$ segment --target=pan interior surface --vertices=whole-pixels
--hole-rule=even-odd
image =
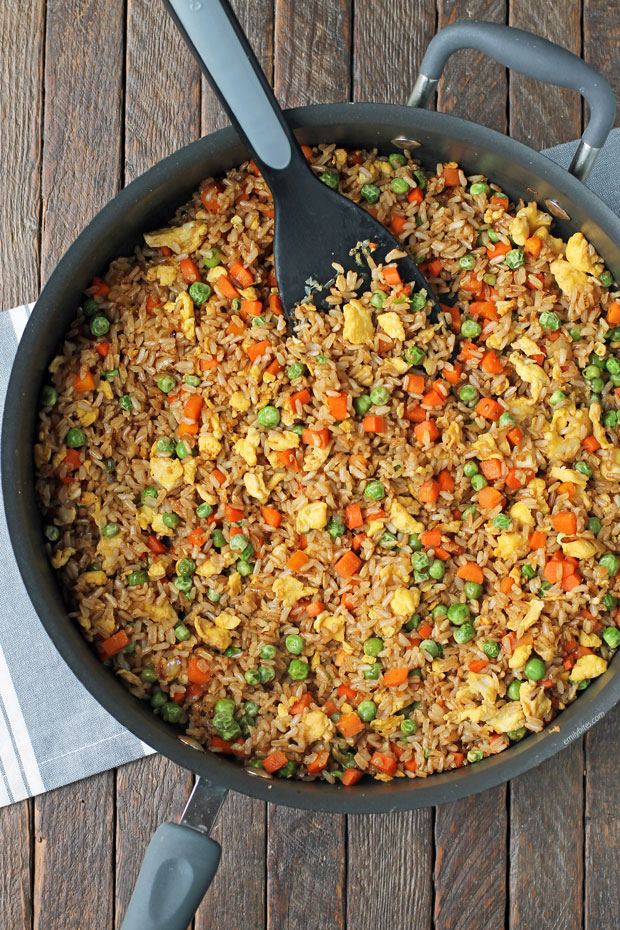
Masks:
[[[250,795],[291,806],[347,812],[375,812],[420,807],[446,802],[496,785],[536,765],[569,744],[597,720],[620,699],[620,679],[617,662],[547,728],[506,751],[474,766],[422,779],[397,779],[389,784],[361,784],[350,790],[319,783],[276,781],[258,776],[215,754],[199,752],[179,740],[172,726],[161,721],[102,666],[75,626],[67,621],[65,605],[46,554],[34,494],[31,448],[36,425],[37,401],[47,366],[92,277],[119,255],[131,253],[143,230],[167,223],[174,211],[205,177],[223,172],[248,157],[231,129],[224,129],[178,151],[128,186],[94,219],[67,252],[46,285],[20,343],[7,394],[2,439],[2,477],[8,525],[18,564],[36,611],[67,664],[100,703],[145,742],[197,774]],[[393,151],[395,145],[413,149],[425,167],[432,170],[438,161],[455,160],[469,173],[483,173],[502,186],[512,199],[555,200],[568,218],[556,220],[562,238],[579,228],[598,250],[617,279],[620,275],[620,220],[584,186],[546,158],[497,133],[456,118],[411,108],[371,104],[341,104],[301,108],[288,112],[301,143],[337,142],[343,145]]]

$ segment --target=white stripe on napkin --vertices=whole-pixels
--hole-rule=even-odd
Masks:
[[[23,333],[31,313],[34,306],[34,302],[11,309],[8,311],[14,331],[18,341],[21,339]]]
[[[44,791],[44,786],[21,708],[4,653],[0,646],[0,700],[4,706],[11,727],[12,735],[23,769],[27,784],[31,794],[37,794]],[[12,741],[2,741],[0,751],[6,769],[5,753],[14,755]]]

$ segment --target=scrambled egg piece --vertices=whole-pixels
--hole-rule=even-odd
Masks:
[[[604,271],[604,265],[593,247],[590,245],[581,232],[576,232],[568,240],[566,246],[566,259],[575,269],[598,277]]]
[[[540,354],[540,347],[533,340],[526,336],[522,336],[512,344],[513,347],[527,356],[532,357]]]
[[[370,724],[371,729],[378,733],[381,736],[385,738],[389,736],[400,727],[400,724],[404,718],[404,715],[393,715],[389,717],[381,720],[377,719],[373,720]]]
[[[368,537],[372,538],[382,531],[384,527],[384,520],[370,520],[367,525],[367,530],[366,532]]]
[[[108,400],[112,400],[114,396],[111,384],[105,380],[101,380],[98,385],[98,389],[104,396]]]
[[[456,421],[452,421],[448,426],[444,433],[443,440],[444,449],[448,450],[459,444],[462,438],[462,430],[460,424]]]
[[[395,500],[392,500],[389,516],[390,521],[396,528],[400,532],[407,534],[418,533],[423,531],[424,525],[413,518],[402,504]]]
[[[177,269],[175,265],[168,263],[162,263],[147,269],[147,280],[152,281],[157,281],[164,286],[171,286],[175,282],[177,275]]]
[[[240,412],[244,412],[248,410],[250,406],[250,399],[241,391],[234,391],[229,400],[230,405],[236,410]]]
[[[304,597],[313,595],[317,593],[317,588],[311,587],[291,576],[285,576],[280,578],[275,579],[273,583],[273,592],[276,597],[281,600],[284,606],[288,607],[292,606]]]
[[[194,304],[187,291],[181,291],[178,296],[174,306],[174,311],[179,313],[182,332],[189,341],[195,339],[195,315]]]
[[[174,530],[166,526],[163,521],[163,516],[158,513],[152,513],[151,520],[151,526],[155,533],[164,536],[174,536]]]
[[[296,529],[298,533],[306,533],[312,530],[321,529],[327,524],[327,504],[323,502],[313,502],[303,506],[296,514]]]
[[[139,614],[147,617],[157,623],[162,623],[168,626],[172,626],[178,623],[179,618],[171,603],[166,599],[162,604],[145,604],[139,609]]]
[[[226,270],[223,265],[218,265],[208,270],[207,275],[207,281],[210,283],[215,283],[221,277],[227,274]]]
[[[493,553],[498,557],[505,560],[517,553],[524,546],[524,539],[519,533],[503,533],[498,536],[496,541],[497,545]]]
[[[148,570],[148,574],[149,578],[153,580],[157,580],[163,578],[166,574],[166,566],[164,562],[160,560],[155,562],[150,566]]]
[[[469,672],[467,680],[467,688],[471,693],[480,695],[483,701],[489,704],[494,704],[499,694],[499,687],[498,683],[493,676]]]
[[[495,305],[496,309],[499,316],[502,317],[513,310],[517,307],[517,299],[509,299],[507,300],[496,301]]]
[[[526,717],[534,717],[543,720],[550,710],[552,705],[550,700],[545,694],[543,690],[534,682],[524,681],[521,686],[519,697],[523,712]]]
[[[198,617],[194,619],[194,628],[198,636],[205,644],[223,651],[229,647],[232,642],[232,638],[228,630],[217,626],[202,618]]]
[[[410,366],[403,358],[397,357],[393,357],[387,360],[388,365],[392,368],[399,374],[403,374],[409,370]]]
[[[391,609],[396,616],[409,616],[415,613],[420,601],[420,591],[416,588],[409,589],[404,587],[399,587],[394,593],[390,602]]]
[[[183,467],[181,462],[177,459],[170,459],[155,457],[151,457],[150,464],[151,474],[154,480],[164,487],[167,491],[171,491],[178,483],[183,475]]]
[[[96,552],[102,556],[102,569],[107,572],[115,570],[117,563],[120,551],[123,545],[123,535],[120,533],[113,537],[101,537],[98,542]]]
[[[290,431],[284,432],[270,431],[267,438],[268,446],[274,451],[286,451],[290,449],[299,447],[300,443],[300,438],[298,433]]]
[[[183,462],[183,477],[186,484],[193,486],[195,480],[197,468],[197,463],[196,459],[192,457],[188,457]]]
[[[345,618],[340,615],[335,615],[323,613],[315,620],[313,626],[318,633],[324,630],[330,633],[332,639],[342,643],[345,642],[344,634],[345,630]]]
[[[562,482],[569,482],[581,486],[586,486],[588,478],[579,471],[561,466],[553,466],[550,470],[550,477]]]
[[[517,631],[519,637],[523,635],[526,631],[538,621],[544,607],[544,601],[540,599],[532,599],[528,605],[526,613],[522,619],[510,618],[507,624],[509,629]]]
[[[400,316],[395,311],[390,311],[378,315],[377,320],[379,326],[393,339],[403,341],[405,338],[405,330]]]
[[[537,402],[543,389],[543,388],[549,385],[550,381],[548,376],[542,367],[529,359],[520,357],[517,353],[512,353],[509,358],[520,378],[530,385],[532,401]]]
[[[241,618],[232,613],[225,611],[214,618],[214,622],[217,627],[227,630],[236,629],[241,622]]]
[[[589,634],[582,630],[579,635],[579,641],[580,645],[586,647],[595,649],[600,647],[602,644],[602,639],[595,634]]]
[[[504,733],[518,729],[525,723],[525,719],[520,701],[513,701],[508,703],[495,714],[489,718],[488,722],[495,732]]]
[[[343,339],[348,342],[355,345],[372,344],[374,336],[374,327],[370,311],[364,307],[360,300],[355,299],[343,306],[344,320]]]
[[[200,453],[209,459],[216,459],[222,449],[222,445],[219,439],[212,435],[208,434],[201,434],[198,438],[198,448]]]
[[[306,713],[302,716],[301,725],[303,736],[308,745],[319,740],[330,740],[334,733],[334,724],[324,712],[320,710],[314,710]]]
[[[589,411],[589,418],[592,424],[593,434],[603,449],[607,450],[613,448],[613,446],[607,438],[605,430],[601,424],[602,407],[599,403],[590,404]]]
[[[257,463],[257,457],[256,453],[260,445],[261,438],[258,430],[252,427],[250,427],[245,438],[239,439],[234,445],[234,451],[243,458],[249,466],[254,467]]]
[[[81,580],[85,581],[86,583],[99,586],[104,585],[107,581],[107,576],[104,571],[98,570],[85,571],[79,576]]]
[[[81,426],[88,427],[95,423],[98,418],[99,414],[98,408],[87,407],[78,403],[77,412],[79,421]]]
[[[589,430],[590,422],[587,409],[576,409],[574,403],[556,408],[550,424],[543,424],[543,430],[546,440],[545,453],[550,462],[564,462],[573,460],[580,452],[582,437],[586,435]]]
[[[478,723],[488,715],[488,708],[483,705],[473,705],[459,711],[452,711],[444,714],[444,720],[449,723],[457,724],[468,720],[474,723]]]
[[[489,432],[480,435],[471,445],[471,451],[475,453],[476,457],[483,461],[487,459],[496,457],[501,459],[510,452],[510,448],[505,440],[500,440],[501,448],[497,443],[494,435]]]
[[[270,492],[266,486],[262,474],[258,473],[246,473],[243,477],[244,483],[248,494],[256,499],[262,504],[266,504],[269,498]]]
[[[239,572],[234,572],[229,576],[227,585],[228,591],[231,596],[235,596],[241,593],[242,587],[241,576]]]
[[[600,467],[602,475],[606,480],[613,481],[620,481],[620,449],[613,449],[611,450],[604,450],[600,457]]]
[[[594,655],[587,655],[578,659],[570,673],[570,681],[577,682],[593,678],[598,677],[606,671],[608,663],[601,657]]]
[[[542,226],[534,230],[534,234],[556,255],[561,255],[564,251],[564,243],[562,239],[550,235],[548,228]]]
[[[597,546],[594,542],[587,540],[578,540],[566,542],[562,540],[561,544],[563,551],[566,556],[572,556],[581,559],[587,559],[591,558],[599,552],[602,547]]]
[[[510,228],[510,235],[518,246],[523,246],[527,238],[529,238],[538,227],[549,227],[552,221],[552,217],[548,214],[539,210],[536,202],[529,202],[526,206],[520,209],[511,223]]]
[[[511,517],[521,524],[528,526],[533,526],[535,522],[534,518],[528,506],[522,502],[516,502],[511,508],[509,512]]]
[[[147,245],[153,248],[169,247],[175,254],[188,253],[197,251],[206,237],[208,230],[207,223],[198,223],[194,221],[189,221],[177,227],[168,227],[143,235]]]
[[[525,665],[532,651],[533,647],[530,643],[525,645],[521,645],[516,647],[508,663],[510,668],[520,668]]]
[[[73,554],[75,554],[76,550],[70,547],[57,550],[52,554],[50,559],[52,566],[56,569],[63,567],[69,560]]]
[[[583,286],[587,281],[587,275],[583,272],[575,268],[567,261],[563,259],[557,259],[550,263],[550,270],[562,292],[569,297],[575,289]]]
[[[219,573],[218,569],[216,567],[211,559],[207,559],[197,567],[196,572],[199,576],[207,578]]]

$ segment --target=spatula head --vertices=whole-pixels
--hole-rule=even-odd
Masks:
[[[305,166],[286,174],[286,183],[279,184],[274,196],[275,218],[274,252],[276,277],[287,320],[293,326],[295,306],[312,294],[317,309],[327,310],[326,298],[336,275],[332,264],[337,261],[346,271],[354,270],[364,283],[363,290],[367,289],[371,275],[363,254],[369,243],[374,243],[372,258],[376,264],[382,264],[393,249],[404,251],[403,245],[377,220],[363,208],[325,184]],[[409,254],[396,260],[402,283],[412,283],[414,292],[424,289],[432,305],[429,319],[439,323],[442,311],[426,279]]]

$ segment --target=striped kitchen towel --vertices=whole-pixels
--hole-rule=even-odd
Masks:
[[[37,618],[21,580],[10,546],[3,508],[0,503],[0,559],[4,594],[0,617],[0,807],[49,790],[151,753],[151,749],[127,731],[101,708],[72,674],[55,649]],[[615,130],[603,150],[588,184],[616,211],[620,214],[620,130]],[[3,408],[9,374],[16,348],[33,306],[29,304],[0,314],[0,406]],[[577,143],[569,143],[545,153],[567,168]]]

